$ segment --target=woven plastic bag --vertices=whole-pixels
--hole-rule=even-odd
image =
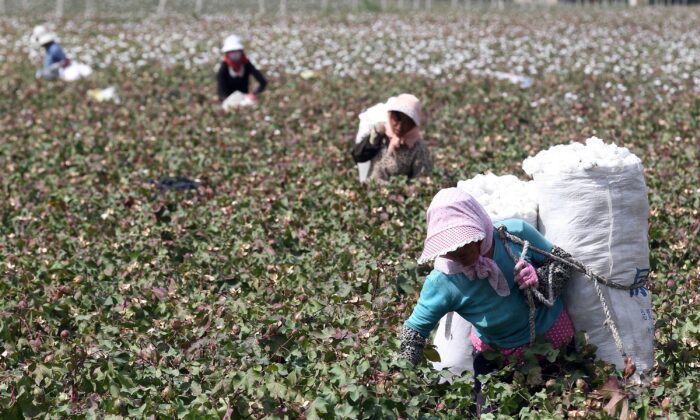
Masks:
[[[473,348],[470,337],[472,325],[458,314],[454,312],[450,312],[441,319],[433,342],[440,356],[440,362],[431,362],[436,370],[448,369],[452,375],[459,376],[466,371],[473,372]]]
[[[623,148],[604,144],[598,139],[589,139],[588,145],[573,144],[571,149],[561,149],[561,153],[552,153],[535,157],[535,161],[523,162],[523,168],[533,176],[539,203],[539,228],[546,238],[570,253],[595,273],[623,286],[638,286],[629,291],[600,286],[622,340],[624,350],[636,365],[638,378],[642,370],[653,368],[654,326],[650,291],[643,286],[649,274],[648,220],[649,212],[647,193],[641,161]],[[624,359],[618,350],[611,331],[605,324],[605,315],[592,281],[582,274],[574,274],[564,290],[564,300],[576,329],[586,331],[590,342],[597,346],[597,357],[614,364],[620,369],[624,368]]]

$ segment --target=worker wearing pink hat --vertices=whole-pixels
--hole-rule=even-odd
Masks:
[[[374,126],[353,149],[353,158],[358,163],[371,161],[368,180],[384,183],[388,182],[393,176],[402,175],[412,178],[427,175],[432,171],[432,162],[427,145],[423,139],[420,131],[421,121],[421,102],[412,94],[401,94],[388,100],[386,104],[388,114],[386,123],[379,123]]]
[[[420,361],[426,339],[442,317],[450,312],[455,312],[473,325],[471,340],[477,354],[473,361],[475,374],[484,374],[496,369],[480,353],[490,348],[496,348],[505,355],[521,359],[525,348],[530,342],[530,308],[522,290],[538,284],[538,279],[551,268],[556,276],[568,278],[571,272],[567,267],[530,250],[516,262],[511,254],[518,256],[522,254],[523,246],[500,238],[497,228],[503,225],[510,234],[530,243],[534,247],[564,258],[568,256],[565,251],[553,246],[533,227],[523,220],[509,219],[494,224],[483,207],[469,194],[457,188],[448,188],[439,191],[433,199],[427,211],[427,235],[422,253],[418,261],[422,263],[434,260],[434,269],[424,282],[420,296],[412,314],[404,324],[401,336],[401,355],[415,364]],[[534,312],[535,334],[552,342],[555,348],[567,347],[574,335],[573,325],[560,298],[556,298],[551,306],[540,304]]]

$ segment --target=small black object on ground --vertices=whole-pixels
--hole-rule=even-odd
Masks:
[[[167,176],[158,181],[150,181],[155,184],[157,189],[162,192],[169,191],[177,191],[196,190],[201,184],[201,182],[197,180],[193,180],[183,176],[171,177]]]

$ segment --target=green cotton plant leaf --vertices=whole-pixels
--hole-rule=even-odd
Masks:
[[[323,415],[329,414],[329,408],[328,404],[326,400],[320,397],[318,397],[311,403],[307,411],[307,418],[312,419],[319,419],[326,417]]]
[[[109,391],[112,397],[114,398],[118,398],[120,393],[120,387],[116,384],[111,384],[109,387]]]
[[[556,361],[559,356],[560,352],[559,350],[555,349],[550,349],[546,354],[546,358],[548,362],[553,363]]]
[[[531,386],[541,385],[543,383],[542,376],[542,370],[539,366],[535,366],[530,368],[530,369],[527,373],[527,384]]]
[[[366,398],[368,395],[368,389],[363,385],[359,385],[351,384],[346,387],[347,392],[346,394],[349,399],[353,402],[358,402],[362,398]]]
[[[45,377],[50,377],[51,375],[51,369],[47,367],[44,365],[37,365],[33,372],[34,379],[34,383],[38,386],[40,386],[42,382]]]
[[[427,346],[426,344],[424,351],[424,355],[427,360],[431,362],[438,362],[442,361],[436,347],[434,345],[428,344]]]
[[[348,403],[344,403],[335,406],[334,409],[333,416],[337,418],[357,418],[360,413],[359,409]]]
[[[365,360],[361,361],[363,362],[360,362],[356,369],[356,371],[358,375],[362,375],[369,370],[371,366],[370,365],[369,361]]]

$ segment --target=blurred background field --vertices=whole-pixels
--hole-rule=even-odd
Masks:
[[[699,416],[700,256],[700,10],[692,7],[553,6],[485,5],[455,12],[446,1],[421,2],[419,11],[380,13],[381,2],[348,2],[335,13],[297,10],[293,0],[281,16],[278,2],[249,2],[233,11],[225,1],[203,1],[201,15],[191,12],[198,2],[167,1],[160,14],[157,2],[110,2],[108,17],[102,14],[103,1],[86,20],[84,3],[65,1],[61,20],[55,17],[56,1],[5,1],[0,24],[0,306],[0,417],[120,416],[207,417],[462,417],[471,407],[471,380],[465,377],[452,387],[437,386],[438,374],[425,366],[397,373],[389,367],[398,349],[398,329],[410,312],[429,267],[415,265],[425,234],[425,209],[437,190],[486,171],[523,177],[521,160],[549,146],[594,136],[629,147],[645,164],[650,204],[651,285],[656,319],[656,367],[647,389],[630,388],[611,416],[620,417],[625,400],[631,417],[693,418]],[[397,179],[386,187],[360,185],[349,153],[362,109],[406,90],[424,101],[426,137],[437,169],[431,179],[411,183]],[[589,364],[546,379],[523,371],[512,385],[494,379],[487,384],[503,416],[610,418],[603,408],[608,398],[592,392],[606,380],[610,367]],[[250,58],[271,82],[258,107],[224,115],[218,108],[214,76],[221,39],[231,31],[242,35]],[[42,52],[28,41],[33,25],[52,21],[68,56],[96,69],[90,79],[70,84],[35,80]],[[158,192],[153,182],[167,176],[185,176],[202,181],[196,192]],[[116,86],[121,103],[98,103],[86,97],[89,89]],[[496,71],[531,77],[530,87],[495,78]]]
[[[282,15],[304,13],[319,13],[323,14],[373,12],[417,12],[460,13],[481,9],[504,10],[516,7],[528,9],[561,5],[589,8],[613,8],[647,6],[682,6],[698,4],[698,0],[625,0],[603,1],[563,0],[378,0],[190,0],[0,0],[0,12],[13,15],[20,15],[64,17],[82,15],[86,17],[142,17],[150,15],[181,14],[210,15],[234,14]]]

